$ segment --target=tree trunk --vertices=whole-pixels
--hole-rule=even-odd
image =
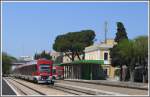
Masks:
[[[66,51],[65,53],[65,56],[69,56],[67,57],[72,60],[72,58],[71,58],[69,53],[68,55]]]
[[[143,76],[143,83],[147,82],[146,81],[146,78],[144,74]]]
[[[85,60],[85,54],[83,54],[82,59],[83,60]]]
[[[74,52],[72,52],[72,61],[74,61]]]
[[[134,82],[134,70],[131,70],[130,68],[130,81],[133,82]]]
[[[122,81],[125,81],[126,73],[126,69],[125,65],[123,65],[122,70]]]
[[[82,60],[85,60],[85,52],[82,52],[83,56],[82,55]]]
[[[146,83],[146,79],[147,73],[146,74],[147,71],[144,67],[143,74],[143,83]]]
[[[120,65],[120,81],[122,81],[122,65]]]
[[[127,68],[126,74],[125,81],[129,81],[130,80],[129,77],[130,79],[130,74],[129,67],[127,67]]]
[[[79,60],[81,60],[80,55],[77,51],[76,54]]]

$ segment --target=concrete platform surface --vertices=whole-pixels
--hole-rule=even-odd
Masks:
[[[147,97],[148,93],[148,90],[144,89],[140,89],[130,88],[121,87],[108,85],[99,84],[95,84],[88,82],[90,83],[85,82],[75,81],[61,80],[56,80],[55,85],[61,83],[61,84],[65,84],[73,86],[83,87],[84,88],[88,88],[92,90],[96,89],[101,91],[105,91],[112,92],[118,94],[116,93],[123,95],[121,94],[126,95],[146,95]]]
[[[109,80],[111,81],[107,80],[83,80],[69,79],[63,79],[66,81],[78,82],[89,83],[94,84],[105,85],[118,87],[131,88],[135,89],[148,90],[148,83],[141,83],[131,82],[127,82],[113,81]]]

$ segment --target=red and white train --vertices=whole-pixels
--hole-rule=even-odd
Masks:
[[[63,79],[64,77],[64,66],[53,66],[53,75],[55,78],[56,79]]]
[[[54,84],[54,79],[55,79],[52,73],[53,63],[53,61],[44,59],[39,59],[37,60],[33,60],[35,61],[28,62],[25,64],[19,66],[15,68],[14,72],[13,70],[13,75],[16,77],[22,78],[24,79],[33,81],[39,83],[49,83]]]

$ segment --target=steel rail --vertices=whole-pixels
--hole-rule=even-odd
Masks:
[[[17,81],[12,78],[9,78],[12,80],[18,83],[23,86],[28,88],[29,89],[34,91],[41,95],[47,95],[37,90],[30,87],[26,85],[21,83],[22,82]],[[18,89],[22,92],[23,92],[23,94],[27,95],[27,93],[26,93],[20,89],[16,87]],[[13,85],[15,84],[11,82]],[[10,81],[9,80],[9,82],[10,82]]]

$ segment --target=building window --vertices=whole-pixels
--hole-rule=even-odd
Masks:
[[[104,60],[108,60],[108,53],[106,51],[104,54]]]

